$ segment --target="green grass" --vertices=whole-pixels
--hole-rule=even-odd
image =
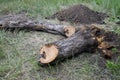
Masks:
[[[114,18],[117,16],[120,16],[120,7],[119,2],[120,2],[119,0],[113,1],[115,0],[92,0],[94,1],[88,0],[56,0],[58,1],[54,0],[0,0],[1,4],[0,2],[0,12],[3,13],[15,12],[17,13],[23,11],[24,11],[31,15],[41,15],[42,17],[50,15],[57,11],[58,11],[67,6],[73,5],[75,4],[86,3],[88,4],[89,2],[89,5],[92,5],[92,8],[98,11],[107,12],[108,12],[108,14]]]
[[[107,61],[107,64],[106,65],[108,69],[112,74],[112,78],[118,80],[120,79],[120,75],[119,77],[120,73],[120,56],[118,60],[116,63],[111,61]]]
[[[0,30],[0,80],[29,80],[33,79],[38,80],[98,80],[96,79],[105,80],[110,80],[112,74],[111,70],[115,71],[114,73],[118,73],[116,71],[116,64],[114,64],[110,62],[107,63],[108,70],[101,70],[97,64],[98,62],[99,64],[99,60],[95,59],[95,63],[93,64],[89,64],[91,57],[95,55],[93,54],[82,54],[78,57],[70,60],[65,60],[67,61],[63,62],[56,66],[42,67],[38,66],[37,63],[37,59],[36,59],[39,52],[39,48],[46,43],[55,41],[61,39],[61,36],[40,32],[23,32],[25,31],[17,32],[18,31],[12,32],[14,33],[8,31],[2,30]],[[120,0],[91,0],[42,0],[0,0],[0,14],[16,13],[25,12],[31,17],[38,17],[43,18],[52,14],[60,10],[75,4],[79,4],[81,3],[86,5],[92,9],[97,10],[95,11],[107,12],[110,16],[109,21],[117,21],[116,17],[120,15],[120,4],[119,6]],[[112,23],[109,24],[113,27],[114,27],[115,32],[120,33],[120,30],[118,24],[116,28],[116,25]],[[118,78],[119,75],[113,75],[113,78]]]

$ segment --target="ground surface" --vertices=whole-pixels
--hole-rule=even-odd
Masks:
[[[0,80],[119,80],[120,78],[120,58],[117,58],[114,63],[112,61],[108,61],[105,64],[105,60],[97,53],[84,53],[78,56],[79,57],[74,57],[54,66],[42,67],[38,65],[37,60],[37,56],[39,52],[40,47],[47,43],[56,41],[65,37],[60,36],[42,32],[35,32],[31,31],[29,32],[23,31],[17,32],[19,31],[9,32],[11,31],[0,30]],[[66,4],[71,5],[82,2],[82,0],[58,0],[60,1],[54,0],[53,1],[47,0],[0,0],[0,10],[1,14],[18,13],[22,12],[26,12],[30,17],[40,15],[39,18],[54,14],[56,12],[61,9],[66,7]],[[107,22],[108,28],[112,28],[118,34],[120,30],[119,26],[113,23],[117,19],[113,20],[114,12],[118,12],[114,10],[112,17],[109,19],[113,22],[111,23],[109,20],[105,22]],[[98,6],[97,3],[85,0],[91,4],[87,5],[93,8],[94,6],[94,9],[99,11],[103,11],[109,7],[103,8],[102,6]],[[104,4],[108,4],[108,2],[104,2]],[[114,49],[113,51],[115,52],[118,50]],[[112,6],[113,2],[111,2]],[[115,1],[118,3],[120,2]],[[98,4],[100,4],[99,1]],[[112,12],[107,12],[110,13]]]
[[[101,12],[94,11],[85,6],[81,4],[77,5],[75,5],[67,9],[65,9],[61,11],[57,12],[51,16],[46,18],[49,19],[55,19],[56,18],[61,21],[67,21],[72,23],[87,24],[97,23],[101,24],[99,23],[104,23],[104,21],[103,21],[108,15],[104,13],[99,13]]]

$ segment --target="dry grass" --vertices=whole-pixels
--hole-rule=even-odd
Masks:
[[[55,35],[42,32],[27,32],[23,31],[19,32],[15,31],[13,33],[9,31],[1,30],[0,31],[0,80],[99,80],[115,80],[120,79],[120,77],[117,75],[112,75],[108,69],[102,67],[102,69],[99,65],[100,60],[102,60],[99,55],[86,53],[82,54],[81,55],[77,57],[73,57],[73,59],[69,59],[57,65],[53,66],[44,67],[38,66],[37,61],[37,56],[39,52],[40,47],[46,43],[51,42],[53,42],[62,38],[64,37],[56,35]],[[107,11],[102,9],[104,8],[99,6],[103,5],[102,1],[97,3],[95,2],[100,0],[93,1],[89,0],[82,1],[84,0],[51,0],[53,1],[49,0],[0,0],[0,13],[2,14],[15,13],[26,12],[30,17],[32,16],[36,17],[39,16],[40,18],[43,17],[48,16],[59,10],[63,8],[65,8],[71,5],[76,4],[83,2],[89,2],[89,4],[87,3],[83,3],[94,9],[100,11]],[[111,16],[110,20],[113,20],[114,15],[112,14],[111,13],[112,17]],[[119,28],[115,29],[115,30],[119,32]],[[94,63],[91,63],[92,58]],[[110,67],[112,66],[108,64],[109,68]],[[114,19],[115,22],[118,19]],[[116,25],[110,25],[113,27]],[[108,11],[112,9],[107,9]],[[100,4],[101,2],[101,5],[97,5]],[[106,2],[110,0],[105,1]],[[117,13],[116,11],[115,15]]]

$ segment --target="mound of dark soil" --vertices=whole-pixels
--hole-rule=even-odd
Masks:
[[[104,39],[104,41],[111,43],[113,46],[119,50],[120,50],[120,34],[114,33],[116,32],[109,31],[107,32],[105,32],[105,35],[103,32],[104,36],[106,36]]]
[[[61,21],[66,21],[74,23],[81,23],[85,24],[98,23],[105,23],[103,21],[107,16],[108,18],[108,15],[104,13],[94,11],[83,5],[79,4],[80,5],[76,5],[67,9],[60,11],[56,13],[49,17],[46,17],[46,19],[55,19],[56,18]]]

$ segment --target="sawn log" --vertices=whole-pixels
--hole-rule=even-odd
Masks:
[[[86,29],[88,30],[79,31],[72,36],[66,39],[65,39],[51,43],[45,45],[40,49],[39,60],[38,60],[41,65],[51,64],[57,61],[64,60],[62,59],[68,58],[74,56],[78,54],[81,54],[83,52],[91,52],[95,51],[98,45],[98,41],[94,35],[94,30],[90,29]]]
[[[55,34],[60,34],[68,37],[75,33],[75,27],[69,25],[65,25],[57,24],[46,21],[37,20],[31,19],[27,17],[24,15],[19,14],[17,15],[8,15],[1,17],[0,15],[0,29],[8,29],[15,30],[13,29],[18,29],[22,30],[20,29],[25,30],[23,29],[30,30],[43,31]]]

